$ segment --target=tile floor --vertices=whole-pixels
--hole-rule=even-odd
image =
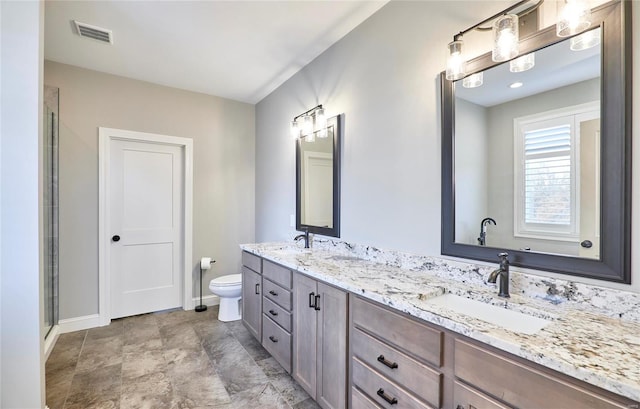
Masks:
[[[150,409],[261,408],[304,409],[319,407],[238,321],[224,324],[217,320],[217,307],[210,308],[205,312],[183,311],[179,310],[149,314],[114,320],[109,326],[64,334],[60,336],[46,364],[46,388],[47,404],[50,409],[115,409],[146,408]]]

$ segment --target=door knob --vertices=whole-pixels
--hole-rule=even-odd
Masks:
[[[119,235],[115,235],[112,237],[112,241],[115,242],[116,242],[120,241],[120,237]]]

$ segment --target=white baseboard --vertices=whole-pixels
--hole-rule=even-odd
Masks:
[[[59,334],[83,330],[108,325],[110,321],[103,324],[101,321],[99,313],[90,315],[60,320],[58,324],[59,330]],[[202,302],[204,305],[211,306],[219,305],[219,297],[215,295],[208,295],[202,297]],[[200,297],[194,297],[192,301],[193,308],[200,304]]]
[[[45,363],[48,358],[55,345],[60,334],[60,329],[59,325],[54,325],[49,333],[45,339],[44,343]]]
[[[59,329],[61,334],[71,332],[93,328],[103,326],[101,323],[100,316],[97,314],[90,315],[66,319],[59,320],[58,324],[60,328]]]
[[[207,306],[212,306],[219,305],[220,301],[218,296],[214,295],[208,295],[202,297],[202,303]],[[200,304],[200,298],[198,297],[194,297],[193,300],[193,305],[194,307]]]

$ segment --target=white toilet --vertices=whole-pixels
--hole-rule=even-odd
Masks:
[[[231,274],[212,279],[209,285],[209,288],[212,293],[220,297],[220,301],[218,319],[224,322],[233,321],[241,319],[241,308],[240,304],[242,288],[242,278],[241,274]]]

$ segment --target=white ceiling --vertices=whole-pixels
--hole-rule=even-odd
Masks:
[[[46,0],[45,5],[45,59],[172,87],[219,96],[249,103],[257,103],[303,67],[383,6],[389,0],[371,1],[298,0],[292,1],[75,1]],[[114,45],[110,45],[78,36],[73,25],[73,20],[113,30]]]

